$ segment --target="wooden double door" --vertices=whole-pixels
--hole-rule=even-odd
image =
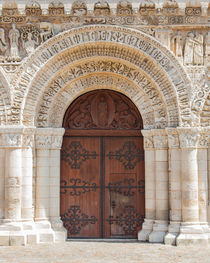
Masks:
[[[65,136],[63,142],[61,154],[61,216],[69,238],[137,238],[137,233],[141,228],[144,217],[145,206],[144,203],[144,162],[143,139],[141,136],[121,136],[117,137],[107,136]]]

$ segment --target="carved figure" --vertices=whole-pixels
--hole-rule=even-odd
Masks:
[[[0,28],[0,53],[1,55],[4,54],[5,50],[6,52],[7,46],[5,39],[5,33],[3,28]]]
[[[184,52],[184,64],[187,65],[203,65],[203,36],[200,34],[198,33],[195,37],[194,34],[191,32],[190,31],[186,40]]]
[[[194,39],[195,40],[194,53],[194,65],[203,65],[203,35],[202,35],[198,33],[197,34]]]
[[[172,40],[173,42],[174,48],[174,52],[177,57],[182,57],[183,55],[183,39],[180,31],[179,30],[175,36],[174,36]]]
[[[20,34],[18,29],[16,29],[16,25],[14,24],[12,24],[12,28],[9,32],[10,46],[10,53],[11,57],[15,59],[19,58],[19,45],[18,41],[19,43]]]
[[[23,41],[23,49],[24,47],[26,51],[28,55],[29,55],[34,52],[34,51],[36,47],[36,45],[38,46],[39,44],[37,39],[35,40],[32,39],[33,36],[32,33],[28,33],[27,40],[25,41]]]
[[[187,65],[193,65],[193,51],[195,43],[194,40],[194,34],[191,32],[190,32],[187,37],[186,40],[184,52],[184,64]]]
[[[107,126],[108,120],[108,106],[106,102],[104,97],[102,96],[100,99],[99,103],[98,104],[98,122],[100,126],[105,127]]]

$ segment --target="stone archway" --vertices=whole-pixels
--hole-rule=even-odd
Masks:
[[[20,122],[26,125],[34,125],[37,118],[34,114],[41,111],[37,108],[44,93],[48,89],[53,88],[49,92],[57,94],[62,90],[64,86],[82,76],[90,74],[94,72],[105,72],[108,64],[109,71],[124,76],[136,84],[152,100],[156,97],[160,98],[158,103],[166,106],[166,112],[161,111],[164,117],[168,119],[162,127],[170,126],[172,127],[192,124],[188,94],[190,83],[183,69],[177,60],[171,53],[152,38],[136,30],[114,26],[87,26],[62,33],[49,40],[37,49],[37,51],[25,62],[23,66],[17,73],[17,77],[13,83],[16,92],[15,92],[12,111]],[[51,105],[53,98],[52,97],[47,100],[45,105],[46,109]],[[62,70],[66,70],[67,78],[62,78]],[[23,102],[18,102],[20,96],[24,98]],[[114,61],[110,66],[109,58]],[[39,126],[45,127],[48,123]],[[102,65],[106,59],[107,64]],[[160,125],[153,123],[154,127]],[[100,61],[95,61],[97,56]],[[77,95],[79,95],[79,89]]]

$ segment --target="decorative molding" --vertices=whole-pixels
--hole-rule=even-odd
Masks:
[[[180,147],[179,136],[178,132],[176,128],[167,128],[166,131],[168,135],[168,144],[169,148],[178,148]]]
[[[179,128],[176,130],[178,130],[180,142],[180,148],[197,148],[199,142],[200,136],[200,129],[198,128]]]
[[[152,130],[141,130],[141,132],[144,137],[144,149],[146,150],[155,148],[154,147],[153,135]]]
[[[35,139],[35,143],[36,149],[60,149],[62,145],[63,137],[63,135],[65,131],[63,128],[38,128],[37,130],[36,128]]]
[[[159,129],[153,129],[152,131],[154,142],[154,148],[159,149],[167,149],[168,147],[168,137],[166,131],[167,130]]]
[[[12,126],[14,127],[1,128],[3,127],[0,128],[0,147],[3,148],[29,148],[33,147],[34,143],[34,135],[35,129],[33,128],[26,128],[16,127]]]

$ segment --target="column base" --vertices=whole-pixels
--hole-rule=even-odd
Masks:
[[[138,233],[138,240],[144,242],[149,240],[149,236],[152,231],[153,227],[154,220],[148,219],[144,219],[144,224],[143,222],[142,228]]]
[[[197,224],[189,223],[182,223],[180,229],[180,233],[177,238],[176,241],[176,245],[179,246],[195,246],[193,245],[202,246],[207,246],[209,243],[209,228],[203,226],[198,223]]]
[[[164,242],[164,238],[168,229],[168,221],[156,220],[155,219],[155,223],[153,225],[153,230],[151,234],[149,236],[149,242],[152,243],[162,243]]]
[[[32,245],[40,243],[45,243],[66,242],[66,231],[63,226],[62,221],[58,222],[56,226],[51,225],[51,222],[47,220],[39,220],[35,221],[28,221],[12,222],[2,221],[0,224],[0,246],[19,246]]]
[[[170,222],[170,225],[168,227],[168,232],[165,236],[164,239],[164,243],[167,245],[176,245],[176,239],[179,234],[180,230],[180,222]]]

